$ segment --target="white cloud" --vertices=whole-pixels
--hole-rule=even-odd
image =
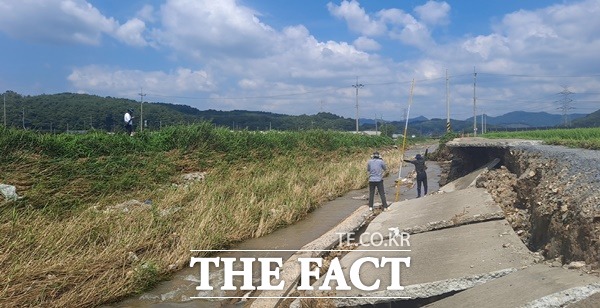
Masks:
[[[349,1],[343,0],[339,6],[328,2],[328,9],[333,16],[344,19],[351,30],[365,36],[380,36],[386,34],[391,38],[400,41],[405,44],[417,47],[421,49],[428,48],[433,44],[428,27],[423,23],[401,10],[392,8],[379,11],[371,16],[361,7],[358,1],[354,0]],[[444,6],[433,3],[428,5],[437,9],[438,14],[424,15],[430,21],[440,22],[443,18],[440,7]]]
[[[189,56],[199,59],[207,57],[258,57],[270,51],[275,33],[271,28],[260,22],[251,9],[239,5],[233,0],[222,0],[218,1],[206,0],[168,0],[161,8],[162,28],[156,32],[157,39],[163,44]]]
[[[305,25],[271,26],[261,19],[264,15],[234,0],[166,0],[160,8],[147,5],[141,8],[122,24],[111,17],[105,16],[84,0],[39,0],[17,1],[0,0],[0,10],[7,13],[8,18],[0,18],[0,30],[14,37],[42,42],[101,45],[103,36],[111,36],[126,46],[155,47],[157,57],[165,56],[171,61],[147,67],[178,67],[174,70],[147,68],[137,60],[115,66],[93,65],[74,68],[68,79],[76,90],[130,96],[142,87],[149,92],[176,97],[186,93],[213,97],[211,108],[265,110],[290,114],[309,113],[317,110],[319,101],[326,101],[326,111],[352,117],[355,93],[351,85],[359,75],[359,82],[367,84],[360,92],[361,115],[375,104],[392,120],[392,115],[400,116],[407,99],[410,79],[417,78],[413,115],[444,116],[444,71],[449,68],[455,116],[465,118],[472,115],[472,69],[477,68],[481,83],[478,93],[486,110],[500,112],[510,102],[541,93],[556,86],[557,93],[565,80],[542,78],[522,78],[509,84],[510,74],[537,75],[575,75],[585,71],[595,75],[600,69],[596,54],[600,47],[600,0],[588,0],[550,6],[542,9],[517,11],[506,15],[493,25],[491,32],[473,36],[446,32],[442,41],[436,41],[435,27],[449,25],[451,9],[447,2],[430,1],[408,13],[398,8],[388,8],[370,13],[355,0],[345,0],[327,4],[329,15],[342,20],[356,36],[348,41],[322,40]],[[597,81],[577,80],[578,92],[600,86]],[[491,99],[503,102],[492,105]],[[552,100],[539,106],[553,104]],[[205,99],[201,108],[207,108]]]
[[[93,45],[99,45],[103,33],[111,33],[119,26],[114,19],[105,17],[95,8],[85,1],[81,0],[36,0],[22,1],[0,0],[3,15],[0,19],[0,30],[13,37],[38,42],[63,43],[71,43]]]
[[[157,18],[156,13],[153,6],[149,5],[144,5],[137,13],[136,15],[139,19],[150,22],[156,22]]]
[[[556,68],[561,68],[560,74],[563,75],[578,71],[597,71],[600,67],[596,60],[597,56],[594,47],[600,46],[600,35],[595,29],[600,28],[600,20],[594,16],[600,16],[600,0],[588,0],[566,5],[562,4],[532,11],[521,10],[507,15],[494,27],[494,33],[466,39],[462,44],[463,50],[476,54],[485,62],[497,63],[501,60],[506,63],[511,62],[517,65],[511,65],[521,73],[557,74]],[[505,71],[507,67],[496,67]]]
[[[463,48],[467,51],[474,54],[478,54],[483,60],[488,60],[491,55],[498,56],[502,53],[506,54],[509,50],[509,47],[507,45],[509,42],[507,38],[496,34],[485,36],[478,36],[474,38],[468,40],[463,43]]]
[[[103,34],[113,36],[126,44],[136,46],[144,46],[148,44],[143,37],[145,26],[144,22],[136,18],[132,19],[121,25],[113,18],[104,16],[101,12],[85,0],[34,0],[22,1],[0,0],[3,15],[0,19],[0,30],[13,37],[36,42],[61,44],[62,43],[92,45],[100,45]]]
[[[367,37],[361,36],[354,41],[353,44],[357,49],[365,51],[374,51],[379,50],[381,49],[381,45],[376,41]]]
[[[369,36],[382,35],[386,30],[385,24],[371,18],[360,5],[356,0],[347,1],[345,0],[338,6],[330,2],[326,5],[333,16],[344,19],[347,23],[349,28],[358,33]]]
[[[216,86],[213,82],[212,77],[205,71],[195,71],[184,68],[179,68],[174,71],[167,73],[160,71],[125,70],[117,68],[93,65],[83,67],[75,68],[68,77],[68,80],[76,87],[78,91],[87,91],[91,89],[98,91],[113,93],[117,93],[124,96],[130,96],[132,90],[141,88],[150,89],[156,93],[175,95],[182,92],[195,92],[200,91],[205,92],[214,90]]]
[[[420,20],[429,25],[447,25],[449,22],[449,18],[450,6],[447,2],[429,1],[427,3],[421,6],[416,7],[415,11],[419,17]]]
[[[145,31],[146,27],[145,23],[139,19],[135,18],[128,21],[117,29],[115,33],[115,37],[119,40],[128,45],[137,46],[144,46],[149,45],[143,36],[143,32]]]

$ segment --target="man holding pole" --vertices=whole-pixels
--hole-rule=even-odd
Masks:
[[[417,185],[417,198],[421,197],[421,184],[423,187],[424,191],[423,191],[426,196],[428,187],[427,184],[427,178],[425,160],[429,149],[426,149],[424,157],[419,154],[415,155],[415,160],[402,160],[409,163],[415,165],[415,169],[417,176],[416,175]]]

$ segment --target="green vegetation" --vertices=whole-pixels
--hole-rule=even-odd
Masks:
[[[141,102],[129,99],[109,97],[102,97],[94,95],[70,93],[48,94],[32,96],[24,96],[11,91],[5,92],[7,112],[7,123],[9,127],[24,128],[47,132],[63,132],[67,131],[76,132],[94,130],[101,130],[111,132],[123,132],[123,114],[128,109],[132,109],[134,113],[134,126],[139,132]],[[346,131],[352,131],[355,127],[354,119],[344,118],[330,113],[324,112],[313,115],[292,116],[267,112],[236,110],[230,111],[206,110],[202,111],[189,106],[157,102],[143,102],[143,119],[146,124],[144,130],[158,130],[168,126],[193,124],[207,121],[219,126],[239,130],[294,130],[327,129]]]
[[[502,132],[486,133],[484,136],[488,138],[503,138],[526,139],[530,139],[543,140],[546,144],[559,145],[590,149],[600,149],[600,128],[577,128],[575,129],[562,129],[544,130],[515,132]]]
[[[157,132],[145,132],[131,137],[97,132],[81,135],[61,134],[57,135],[10,129],[0,129],[0,150],[3,154],[3,162],[0,166],[0,182],[16,186],[22,199],[8,202],[0,198],[0,231],[3,235],[0,245],[0,267],[4,269],[0,282],[0,307],[38,306],[51,307],[95,306],[141,291],[189,263],[190,249],[222,249],[247,238],[260,236],[298,220],[323,202],[366,185],[365,162],[374,148],[383,151],[394,143],[390,138],[317,130],[302,132],[270,132],[232,131],[201,122],[197,125],[167,128]],[[180,175],[196,171],[206,172],[203,181],[184,181]],[[386,160],[392,169],[400,163],[391,154]]]

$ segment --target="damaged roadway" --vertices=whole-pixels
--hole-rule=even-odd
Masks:
[[[340,265],[349,284],[350,270],[355,261],[365,257],[411,257],[410,267],[401,266],[400,282],[406,289],[399,291],[386,290],[391,283],[390,265],[376,267],[370,263],[363,263],[359,273],[360,281],[368,287],[379,280],[379,288],[372,291],[362,291],[354,287],[347,291],[318,291],[323,284],[323,276],[313,284],[315,290],[313,296],[328,296],[337,307],[364,305],[393,302],[401,306],[403,301],[411,301],[419,306],[429,303],[428,307],[540,307],[587,307],[594,304],[600,293],[600,278],[582,271],[547,266],[539,254],[530,252],[505,219],[503,212],[485,189],[475,187],[475,178],[486,168],[482,168],[441,188],[439,192],[420,198],[394,203],[388,211],[382,212],[372,220],[366,229],[365,234],[381,233],[392,237],[396,231],[410,233],[410,246],[393,247],[369,242],[369,237],[362,237],[359,246],[341,258]],[[301,303],[297,300],[290,306],[299,308]],[[336,280],[332,279],[330,285],[335,290]]]

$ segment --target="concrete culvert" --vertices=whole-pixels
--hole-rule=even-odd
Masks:
[[[515,141],[480,140],[465,142],[452,141],[447,144],[452,161],[446,171],[448,182],[465,175],[478,168],[494,158],[500,158],[500,167],[481,174],[477,181],[477,186],[486,188],[496,201],[504,210],[508,221],[530,250],[541,253],[550,263],[558,262],[563,265],[578,261],[585,264],[584,269],[591,273],[597,273],[600,265],[600,172],[598,168],[600,164],[600,152],[590,150],[574,149]]]

